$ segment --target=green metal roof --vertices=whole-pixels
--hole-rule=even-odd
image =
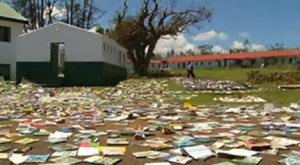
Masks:
[[[25,18],[20,14],[12,8],[12,7],[5,3],[1,2],[0,3],[0,19],[10,20],[12,21],[27,22],[27,19]]]

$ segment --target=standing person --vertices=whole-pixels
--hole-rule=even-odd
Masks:
[[[193,64],[189,61],[187,67],[187,77],[188,79],[191,75],[193,79],[194,77],[195,79],[194,68]]]

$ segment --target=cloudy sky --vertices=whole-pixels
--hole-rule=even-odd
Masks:
[[[199,6],[203,5],[213,10],[213,17],[212,22],[202,24],[200,29],[196,28],[192,28],[187,32],[179,35],[176,39],[166,36],[160,40],[157,46],[157,52],[165,52],[175,48],[175,51],[183,51],[195,48],[199,45],[208,44],[214,45],[214,51],[226,52],[231,47],[236,47],[238,48],[243,46],[242,42],[246,39],[249,39],[252,50],[260,50],[265,49],[265,46],[278,42],[283,42],[285,46],[291,48],[300,47],[300,0],[178,0],[177,5],[178,8],[187,8],[193,6]],[[122,5],[122,0],[97,0],[96,2],[99,7],[106,11],[106,15],[98,22],[105,27],[111,26],[111,18],[116,14],[116,10],[120,9]],[[141,0],[129,0],[130,12],[134,13],[141,4]],[[168,0],[164,0],[163,3],[168,4]]]

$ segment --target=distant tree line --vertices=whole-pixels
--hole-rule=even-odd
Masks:
[[[97,21],[104,15],[104,11],[99,8],[95,6],[95,0],[7,0],[16,10],[29,20],[29,22],[26,28],[28,30],[32,30],[40,28],[45,26],[51,24],[56,21],[60,21],[79,27],[86,29],[89,29],[97,24]]]

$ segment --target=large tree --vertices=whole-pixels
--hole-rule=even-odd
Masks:
[[[175,0],[172,0],[168,6],[164,5],[157,0],[143,0],[143,4],[136,15],[128,15],[128,5],[126,0],[125,0],[123,9],[118,13],[114,23],[115,23],[114,29],[110,31],[110,36],[117,40],[119,43],[128,49],[128,57],[132,62],[134,66],[135,73],[142,75],[147,75],[148,67],[151,59],[155,56],[154,51],[158,40],[163,36],[169,35],[170,36],[175,36],[187,30],[192,26],[199,25],[199,23],[210,20],[211,18],[211,11],[206,8],[202,6],[181,10],[176,9],[175,4]]]

